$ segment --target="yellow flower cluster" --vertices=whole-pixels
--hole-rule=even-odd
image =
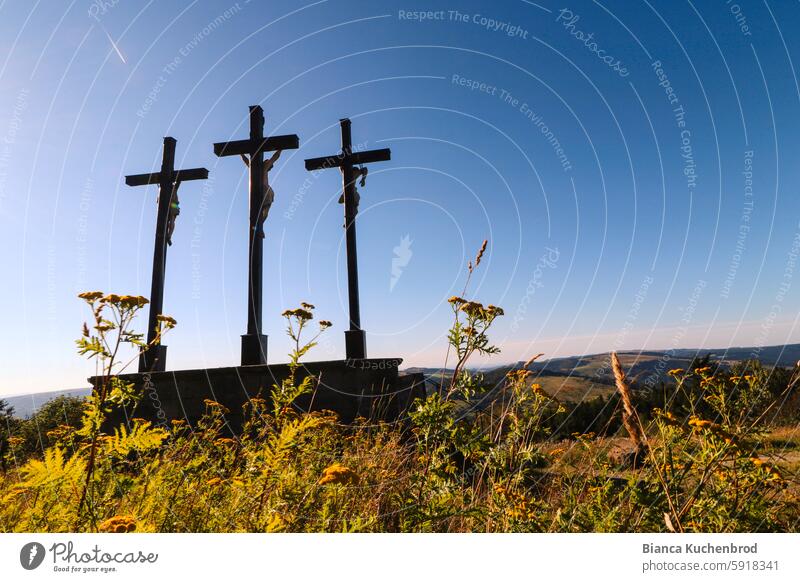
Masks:
[[[164,314],[160,314],[156,316],[157,321],[163,323],[169,329],[173,328],[177,325],[177,321],[172,317]]]
[[[459,310],[465,313],[467,316],[475,318],[492,319],[495,317],[504,315],[504,309],[490,304],[486,306],[479,302],[475,301],[470,301],[458,296],[453,296],[448,299],[449,303]]]
[[[105,295],[100,291],[89,291],[78,294],[78,297],[86,301],[91,304],[99,300],[103,303],[120,306],[127,309],[140,308],[149,303],[148,299],[142,296],[136,295],[127,295],[109,294]]]
[[[103,522],[98,526],[98,530],[103,533],[129,533],[135,531],[137,526],[135,518],[129,515],[123,516],[115,516]]]
[[[750,458],[750,461],[757,467],[767,473],[769,481],[783,481],[783,477],[779,470],[772,465],[766,462],[760,458],[756,456]]]
[[[688,422],[689,426],[698,432],[701,431],[706,430],[715,436],[721,439],[724,443],[733,447],[736,449],[739,444],[734,436],[728,432],[721,426],[711,421],[701,419],[693,415]]]
[[[78,297],[85,300],[90,303],[95,301],[104,296],[103,292],[97,291],[93,291],[89,292],[85,292],[78,294]]]
[[[337,462],[331,465],[324,470],[319,481],[319,485],[330,484],[354,484],[358,483],[358,477],[355,472]]]
[[[305,309],[301,308],[295,308],[297,309],[285,310],[282,314],[283,317],[295,317],[300,320],[307,321],[313,319],[313,315],[310,310]]]
[[[504,513],[509,517],[516,520],[529,520],[535,518],[535,508],[532,500],[530,500],[523,494],[515,491],[503,485],[494,485],[494,492],[502,498],[506,505]]]
[[[142,296],[123,295],[119,298],[119,302],[122,307],[130,309],[135,308],[139,308],[143,307],[149,303],[148,299]]]
[[[213,400],[209,399],[204,399],[204,403],[207,408],[211,411],[216,411],[224,414],[231,412],[225,406]]]

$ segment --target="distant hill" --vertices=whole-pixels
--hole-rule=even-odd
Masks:
[[[667,371],[676,368],[688,368],[694,358],[710,355],[712,360],[729,366],[744,360],[757,359],[767,366],[793,367],[800,358],[800,344],[760,347],[737,347],[725,349],[688,349],[633,351],[619,351],[618,356],[630,379],[640,387],[656,386],[663,381],[671,381]],[[614,392],[614,382],[610,364],[610,353],[555,358],[536,362],[529,368],[535,373],[530,382],[539,383],[548,394],[565,401],[581,401],[602,395],[607,396]],[[498,384],[510,369],[521,367],[523,362],[483,370],[486,381],[491,384]],[[430,381],[437,383],[450,378],[452,371],[439,368],[410,368],[406,370],[425,374]]]
[[[8,403],[14,410],[14,416],[25,418],[29,417],[43,405],[47,402],[60,396],[68,396],[85,397],[90,394],[91,388],[86,388],[45,392],[23,395],[4,397],[0,398]]]

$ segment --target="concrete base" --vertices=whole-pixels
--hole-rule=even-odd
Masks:
[[[287,364],[276,364],[121,375],[122,380],[133,383],[144,394],[136,408],[123,411],[123,416],[109,420],[114,424],[136,417],[148,419],[157,424],[176,419],[186,420],[193,427],[205,411],[204,400],[209,399],[220,403],[231,411],[226,416],[230,431],[234,434],[240,430],[242,421],[242,406],[252,397],[258,396],[268,399],[273,385],[280,384],[288,375],[289,369]],[[320,381],[316,391],[297,400],[296,405],[301,410],[329,410],[337,413],[342,422],[348,423],[360,416],[374,421],[383,420],[391,421],[400,418],[414,399],[425,395],[424,380],[421,374],[400,374],[398,368],[403,359],[362,359],[310,362],[301,366],[295,379],[298,383],[308,375],[315,375]],[[88,380],[95,387],[100,379],[93,377]]]
[[[260,334],[247,334],[241,336],[241,360],[242,366],[259,365],[267,365],[267,358],[268,336]]]
[[[354,359],[362,359],[366,358],[366,338],[364,330],[347,330],[344,332],[345,336],[345,343],[346,355],[349,360]]]

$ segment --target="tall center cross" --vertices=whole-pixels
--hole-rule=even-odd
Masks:
[[[262,334],[263,303],[263,239],[261,235],[263,226],[261,218],[265,203],[264,161],[263,156],[266,152],[299,148],[299,139],[297,135],[288,135],[264,137],[264,110],[259,106],[250,106],[250,139],[218,143],[214,143],[214,153],[220,157],[249,155],[249,223],[248,315],[247,334],[242,336],[242,345],[241,360],[242,365],[267,364],[267,336]]]
[[[347,269],[348,273],[349,329],[345,334],[346,358],[351,359],[367,358],[365,332],[361,329],[358,278],[356,231],[355,219],[358,205],[356,186],[356,181],[361,173],[356,174],[353,166],[390,160],[391,156],[390,148],[358,152],[353,152],[351,130],[351,121],[347,119],[340,119],[342,149],[340,153],[335,155],[305,160],[305,167],[309,171],[339,167],[343,178],[343,188],[346,240]]]
[[[139,372],[165,371],[166,346],[153,344],[158,336],[159,324],[157,318],[163,311],[163,303],[167,245],[171,243],[171,236],[179,210],[177,192],[181,181],[203,180],[208,178],[208,170],[204,168],[197,168],[186,170],[174,170],[176,140],[171,137],[165,137],[164,142],[161,168],[160,172],[125,176],[127,186],[159,185],[158,206],[151,287],[147,339],[149,348],[142,353],[139,363]]]

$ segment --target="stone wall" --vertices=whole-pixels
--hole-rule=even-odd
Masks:
[[[240,429],[242,420],[242,405],[252,397],[260,396],[268,400],[273,384],[279,384],[290,372],[287,364],[277,364],[159,372],[122,375],[123,380],[133,383],[144,395],[135,409],[127,409],[111,420],[113,424],[135,417],[144,418],[157,423],[181,418],[193,426],[205,410],[205,399],[213,400],[225,406],[231,412],[226,416],[231,432],[235,433]],[[296,375],[298,384],[308,374],[314,375],[319,381],[315,391],[298,399],[296,406],[303,410],[330,410],[337,413],[343,422],[351,422],[358,417],[376,420],[394,420],[400,417],[416,397],[424,396],[424,380],[421,374],[399,374],[398,367],[402,359],[335,360],[303,364]],[[98,378],[89,378],[91,385],[97,386]]]

